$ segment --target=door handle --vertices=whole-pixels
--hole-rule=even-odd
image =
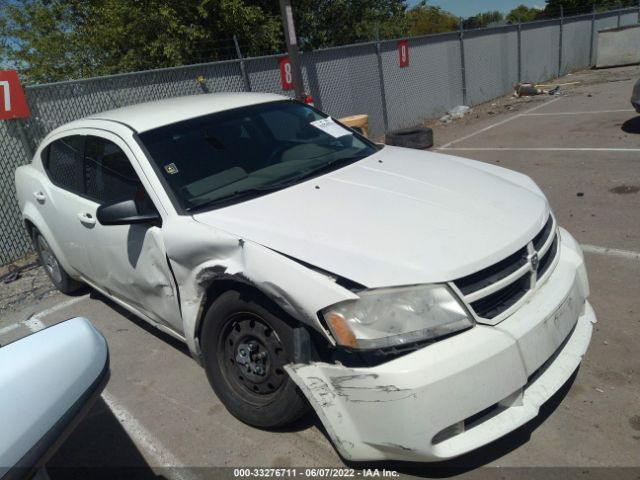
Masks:
[[[89,213],[78,213],[77,215],[81,223],[88,225],[95,225],[96,221],[96,219]]]
[[[33,193],[33,195],[37,201],[42,202],[46,201],[46,197],[43,192],[39,191],[37,191]]]

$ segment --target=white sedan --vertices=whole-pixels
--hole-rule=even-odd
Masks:
[[[186,342],[194,358],[203,365],[214,391],[233,415],[257,427],[277,427],[292,422],[313,407],[343,458],[354,460],[392,459],[430,461],[452,458],[493,441],[536,416],[540,407],[571,377],[588,347],[596,317],[588,301],[588,283],[581,249],[570,234],[558,226],[543,193],[528,176],[483,163],[434,153],[377,145],[310,106],[277,95],[224,93],[171,99],[104,112],[62,126],[45,137],[31,164],[16,169],[16,186],[23,219],[52,281],[64,293],[86,283],[162,330]]]

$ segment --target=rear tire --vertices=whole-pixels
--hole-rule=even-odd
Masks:
[[[68,294],[75,292],[83,286],[83,284],[69,276],[60,263],[44,237],[38,230],[34,229],[33,238],[33,242],[41,263],[47,275],[56,288],[63,293]]]
[[[215,393],[232,415],[247,424],[262,428],[278,428],[294,422],[309,410],[309,405],[283,367],[293,360],[293,328],[283,319],[284,315],[256,294],[236,291],[229,291],[222,294],[211,306],[206,313],[200,339],[202,347],[204,364],[208,379]]]

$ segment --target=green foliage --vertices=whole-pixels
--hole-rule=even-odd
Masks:
[[[513,9],[507,14],[506,18],[509,22],[513,23],[524,22],[529,22],[538,19],[543,10],[533,7],[528,7],[524,5],[520,5]]]
[[[292,0],[296,23],[296,27],[301,46],[305,50],[329,47],[376,39],[376,29],[381,39],[401,37],[407,34],[407,25],[405,13],[406,5],[404,0]]]
[[[90,2],[82,0],[23,0],[19,2],[6,2],[1,5],[0,18],[5,19],[5,37],[12,40],[1,47],[0,56],[16,64],[28,82],[43,82],[188,64],[205,60],[215,60],[221,57],[220,47],[224,42],[227,52],[232,45],[229,40],[235,35],[242,39],[246,54],[257,54],[281,48],[281,18],[266,14],[259,5],[250,5],[243,0],[202,0],[187,2],[171,0],[97,0]]]
[[[637,0],[565,0],[546,0],[546,4],[544,12],[547,17],[560,17],[560,6],[563,6],[565,15],[574,15],[591,12],[595,3],[597,11],[610,10],[616,6],[627,7],[638,6]]]
[[[468,18],[464,22],[464,28],[467,29],[483,28],[488,26],[491,24],[500,22],[504,19],[504,15],[498,11],[490,11],[488,12],[484,12]]]
[[[427,5],[425,0],[423,1],[407,12],[407,17],[409,32],[409,36],[414,36],[451,31],[459,28],[459,20],[455,16],[448,12],[443,10],[439,7]]]
[[[234,57],[232,38],[237,35],[246,56],[255,56],[284,51],[281,20],[278,0],[92,0],[0,0],[0,26],[2,33],[0,44],[0,61],[5,65],[15,65],[28,83],[37,83],[190,64]],[[297,32],[302,49],[320,48],[374,39],[377,32],[382,39],[405,36],[408,32],[405,0],[293,0]]]

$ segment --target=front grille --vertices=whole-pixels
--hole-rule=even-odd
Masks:
[[[493,265],[468,276],[462,278],[455,281],[455,283],[462,293],[466,295],[486,287],[510,275],[527,263],[527,247],[523,248],[501,261]]]
[[[558,236],[556,235],[551,246],[547,251],[542,257],[539,264],[537,273],[537,277],[540,278],[544,275],[551,265],[553,260],[556,255],[558,247]]]
[[[479,317],[492,319],[508,309],[520,300],[526,294],[530,287],[530,280],[528,275],[523,275],[520,279],[497,291],[470,304]]]
[[[541,278],[549,270],[558,252],[558,237],[556,231],[554,218],[550,215],[544,226],[528,244],[502,260],[473,274],[458,279],[453,282],[463,296],[465,301],[473,310],[479,318],[493,320],[500,316],[506,317],[521,299],[535,286],[537,279]]]

